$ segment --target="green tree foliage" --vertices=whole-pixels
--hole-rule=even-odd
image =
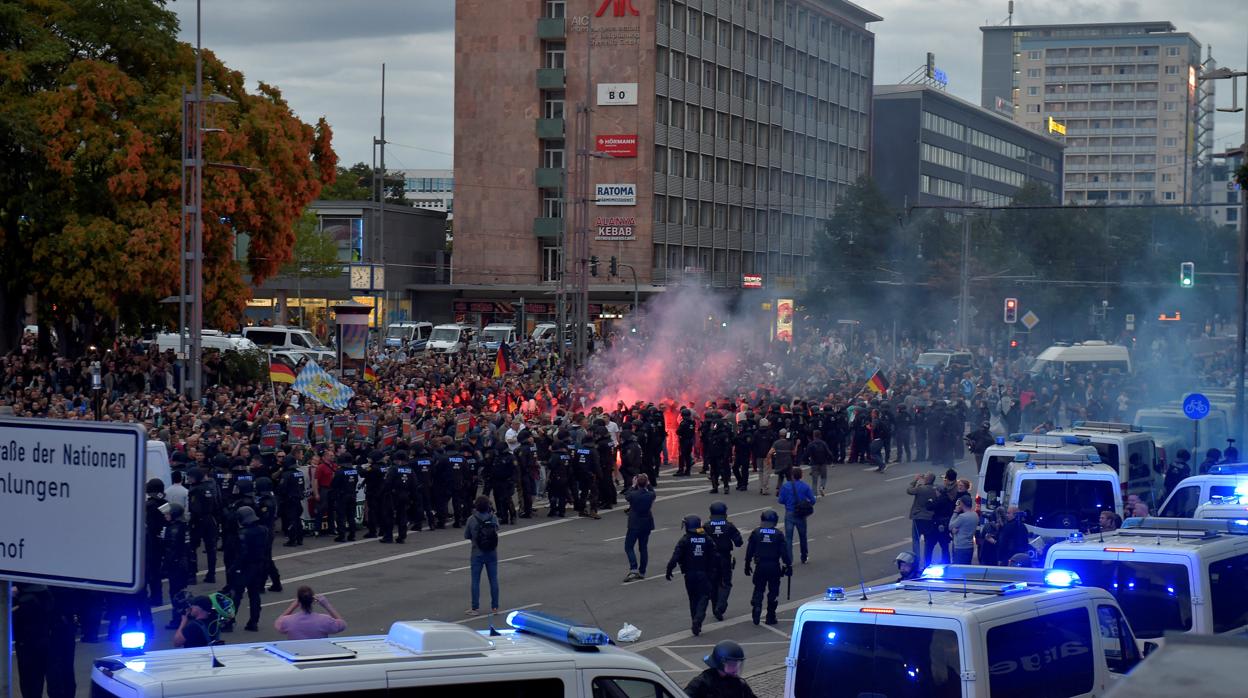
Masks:
[[[375,201],[377,197],[374,169],[363,162],[357,162],[349,168],[338,167],[336,183],[323,188],[319,199],[324,200],[347,201]],[[386,204],[412,206],[412,202],[405,197],[405,179],[400,173],[389,172],[385,178]]]
[[[286,276],[298,276],[303,278],[330,277],[340,275],[342,264],[338,259],[338,246],[333,237],[319,230],[319,219],[315,212],[307,209],[295,224],[294,246],[291,261],[283,266],[280,273]]]

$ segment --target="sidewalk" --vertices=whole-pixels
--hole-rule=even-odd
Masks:
[[[779,698],[783,696],[786,673],[785,666],[766,670],[746,677],[748,683],[755,694],[760,698]]]

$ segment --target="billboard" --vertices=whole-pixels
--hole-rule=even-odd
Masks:
[[[600,135],[596,136],[595,148],[597,152],[616,158],[636,158],[638,153],[637,134],[613,134],[611,135]]]
[[[595,222],[596,233],[595,240],[624,241],[635,239],[636,217],[596,217]]]
[[[776,331],[775,340],[792,343],[793,339],[793,322],[794,300],[781,298],[777,300],[776,308],[777,312],[776,325]]]
[[[748,289],[759,289],[763,288],[763,277],[760,275],[743,275],[742,280],[742,287]]]
[[[596,185],[594,203],[600,206],[630,206],[636,204],[636,183],[609,183]]]

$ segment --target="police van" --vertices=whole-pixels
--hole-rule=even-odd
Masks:
[[[1229,497],[1237,495],[1248,495],[1248,464],[1214,465],[1208,474],[1190,476],[1181,481],[1177,487],[1168,495],[1159,512],[1159,516],[1175,518],[1193,518],[1198,507],[1218,497]]]
[[[803,604],[796,614],[788,658],[785,697],[921,696],[928,698],[1047,697],[1099,696],[1142,660],[1130,626],[1112,596],[1101,588],[1080,586],[1077,575],[1059,570],[952,565],[927,567],[920,578],[862,590],[828,589],[824,599]]]
[[[1007,507],[1016,506],[1026,514],[1025,520],[1028,531],[1047,542],[1063,539],[1072,533],[1087,531],[1098,526],[1101,513],[1108,510],[1122,516],[1122,501],[1119,495],[1119,479],[1115,470],[1099,462],[1099,456],[1093,454],[1065,459],[1052,459],[1042,455],[1020,454],[1007,472],[1001,505]]]
[[[1020,454],[1040,454],[1057,459],[1079,457],[1098,454],[1088,439],[1072,436],[1014,434],[1008,438],[996,437],[995,444],[986,449],[981,460],[978,480],[980,493],[977,498],[977,509],[989,511],[998,505],[1005,482],[1006,472]]]
[[[1166,632],[1205,634],[1244,633],[1248,628],[1248,522],[1150,517],[1126,519],[1121,529],[1109,533],[1085,535],[1080,539],[1058,543],[1049,549],[1046,562],[1048,566],[1077,574],[1085,585],[1102,587],[1115,597],[1139,639],[1159,641]]]
[[[1164,480],[1164,469],[1159,462],[1157,451],[1153,436],[1137,426],[1119,423],[1087,421],[1076,421],[1071,428],[1051,431],[1052,435],[1072,435],[1087,439],[1096,450],[1102,463],[1118,470],[1123,498],[1132,493],[1151,506],[1156,506],[1159,500]]]
[[[1237,494],[1229,496],[1215,496],[1208,502],[1197,507],[1193,518],[1202,519],[1216,519],[1240,521],[1248,525],[1248,495],[1241,495]]]
[[[613,645],[605,631],[535,612],[515,611],[508,616],[509,630],[478,632],[458,624],[432,621],[395,622],[386,635],[222,645],[212,648],[165,650],[131,656],[113,656],[94,661],[91,698],[217,696],[240,698],[315,696],[322,698],[493,696],[500,698],[527,696],[574,698],[628,698],[636,696],[671,698],[684,695],[680,687],[651,661]]]
[[[1226,446],[1232,420],[1228,417],[1228,413],[1215,407],[1201,420],[1194,422],[1178,407],[1141,408],[1136,413],[1132,423],[1155,435],[1162,434],[1176,438],[1179,446],[1188,450],[1192,454],[1195,464],[1201,461],[1206,450],[1210,448],[1222,448]]]

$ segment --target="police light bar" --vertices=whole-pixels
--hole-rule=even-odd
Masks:
[[[581,625],[561,618],[540,612],[530,611],[514,611],[507,616],[507,623],[519,632],[533,635],[581,649],[609,645],[611,641],[609,636],[599,628]]]
[[[1059,569],[1053,569],[1047,571],[1044,576],[1045,585],[1062,588],[1068,588],[1082,584],[1078,574],[1071,571]]]
[[[930,579],[939,579],[944,577],[945,571],[945,565],[931,565],[925,568],[921,574],[921,578]]]
[[[1127,553],[1134,553],[1135,549],[1132,547],[1104,547],[1103,550],[1104,552]]]
[[[123,656],[134,656],[143,655],[146,642],[146,634],[141,631],[130,631],[121,633],[120,640],[120,644]]]
[[[862,613],[877,614],[885,614],[890,615],[895,614],[895,609],[889,608],[867,607],[863,607],[858,610]]]
[[[825,600],[844,600],[846,597],[844,587],[828,587],[825,594]]]

